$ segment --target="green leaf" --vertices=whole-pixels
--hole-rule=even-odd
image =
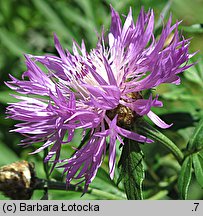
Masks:
[[[96,24],[93,22],[95,21],[94,17],[87,17],[87,15],[81,12],[82,11],[77,9],[79,8],[76,8],[70,5],[69,7],[66,7],[66,3],[63,4],[62,5],[60,1],[59,4],[56,4],[55,7],[58,7],[57,8],[63,16],[68,22],[73,23],[78,27],[82,28],[83,30],[83,32],[89,40],[93,47],[96,43],[96,38],[94,33],[97,28]],[[87,13],[91,12],[86,7],[88,7],[87,2],[88,1],[82,1],[80,5],[81,9],[84,10],[88,10]],[[81,38],[78,38],[80,42]],[[77,42],[76,38],[75,39]]]
[[[96,189],[97,189],[110,193],[116,197],[119,197],[116,199],[126,199],[125,193],[119,189],[117,185],[111,180],[108,173],[101,167],[100,168],[97,173],[96,177],[92,183],[91,184],[91,188]]]
[[[192,149],[197,151],[203,149],[203,119],[201,120],[200,121],[196,127],[192,136],[188,144],[187,148],[188,150],[192,150]]]
[[[193,33],[203,33],[203,28],[201,24],[193,24],[195,25],[187,26],[180,26],[179,28],[184,31],[186,32]]]
[[[16,35],[14,36],[13,32],[10,32],[4,28],[1,28],[0,35],[0,39],[2,43],[9,50],[10,50],[11,53],[17,56],[19,56],[23,54],[24,53],[29,53],[30,51],[30,49],[22,39]]]
[[[193,163],[194,170],[197,181],[202,188],[203,188],[203,160],[202,156],[198,153],[192,155]]]
[[[183,199],[187,199],[188,192],[190,181],[191,183],[192,171],[192,158],[193,157],[190,156],[186,157],[182,165],[180,173],[178,180],[178,187],[180,195],[180,198]]]
[[[202,59],[198,59],[198,64],[197,64],[192,67],[187,69],[187,70],[184,74],[184,75],[186,78],[188,80],[192,82],[197,84],[203,88],[203,63]],[[190,63],[196,63],[194,62],[190,61],[192,62]]]
[[[13,103],[19,101],[19,100],[11,96],[11,94],[14,94],[15,92],[11,90],[7,90],[5,91],[1,91],[0,94],[0,103],[8,105],[6,104],[9,103]]]
[[[9,148],[10,147],[4,144],[4,143],[0,141],[1,153],[0,162],[0,166],[1,166],[15,162],[19,160],[18,156]]]
[[[164,19],[169,12],[171,7],[171,3],[173,3],[171,1],[167,1],[167,2],[164,7],[161,13],[161,15],[155,26],[155,30],[161,27],[162,27],[163,23],[162,25],[163,21],[163,17]]]
[[[160,200],[164,198],[168,195],[169,191],[167,190],[162,190],[160,191],[154,195],[147,199],[150,200]]]
[[[176,145],[175,143],[174,143],[168,138],[158,130],[153,127],[144,120],[141,118],[140,118],[135,122],[134,129],[134,130],[140,134],[144,135],[146,137],[151,139],[155,142],[159,143],[166,147],[174,156],[181,165],[184,157],[183,153],[180,150]]]
[[[164,99],[169,100],[173,100],[178,101],[176,100],[189,101],[196,101],[200,98],[196,95],[191,95],[190,93],[186,92],[186,91],[183,87],[182,85],[182,87],[175,89],[173,89],[169,92],[164,93],[162,96]]]
[[[60,190],[62,191],[58,190],[50,190],[49,193],[49,199],[52,200],[98,200],[99,198],[98,196],[90,194],[87,194],[87,193],[81,197],[81,192],[68,191],[67,189],[66,191]],[[39,198],[38,197],[34,198],[39,200]]]
[[[142,161],[143,159],[143,154],[139,146],[138,142],[127,139],[125,139],[123,148],[121,156],[119,163],[120,168],[120,175],[118,180],[118,184],[122,179],[124,182],[124,186],[127,197],[130,200],[139,200],[143,199],[142,188],[142,183],[144,179],[144,169]]]
[[[95,22],[95,20],[93,8],[94,3],[90,0],[82,1],[84,0],[80,1],[82,0],[75,0],[78,4],[84,11],[88,18],[91,18],[89,19],[93,21],[91,22]]]
[[[55,30],[58,34],[59,32],[65,37],[69,36],[68,35],[72,38],[75,38],[72,31],[68,29],[68,28],[58,14],[47,1],[39,0],[34,0],[32,1],[35,6],[42,14],[48,22],[48,27],[50,27]]]

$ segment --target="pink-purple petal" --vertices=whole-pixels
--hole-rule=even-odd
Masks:
[[[157,126],[164,129],[167,128],[171,127],[173,124],[167,124],[157,116],[154,112],[150,111],[147,115]]]

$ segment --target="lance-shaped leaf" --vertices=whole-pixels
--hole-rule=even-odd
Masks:
[[[189,157],[186,157],[182,165],[180,174],[178,180],[178,187],[180,195],[180,198],[185,200],[186,199],[187,199],[188,192],[190,181],[191,183],[192,171],[192,156],[187,156]]]
[[[192,155],[193,163],[194,170],[196,179],[197,179],[197,181],[202,188],[203,188],[203,157],[198,153]]]
[[[142,188],[142,184],[144,177],[144,169],[142,161],[143,159],[143,154],[139,146],[139,143],[135,141],[127,139],[125,139],[123,148],[121,156],[119,163],[120,171],[120,175],[118,180],[118,184],[123,179],[125,191],[128,199],[131,200],[139,200],[143,199]]]
[[[193,134],[188,144],[188,148],[187,146],[188,150],[190,150],[199,151],[203,149],[203,118],[198,124],[195,129]]]

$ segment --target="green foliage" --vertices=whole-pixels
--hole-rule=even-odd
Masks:
[[[203,118],[196,127],[190,140],[187,146],[185,159],[182,165],[181,171],[178,180],[178,186],[181,199],[187,199],[189,186],[191,182],[192,172],[192,167],[194,170],[195,176],[197,181],[202,188],[203,186],[203,158],[201,154],[201,153],[203,149]]]
[[[12,163],[19,160],[19,157],[10,149],[3,143],[0,141],[1,150],[0,165],[1,166],[3,165]]]
[[[201,58],[197,60],[197,64],[193,65],[195,66],[190,68],[186,71],[188,72],[184,74],[186,78],[187,79],[193,83],[198,84],[203,90],[203,62],[202,58]],[[191,62],[194,63],[196,62]]]
[[[9,103],[13,103],[19,101],[10,95],[15,93],[11,90],[6,90],[4,91],[0,91],[0,103],[5,104],[3,105],[7,105]]]
[[[178,183],[178,187],[180,195],[180,198],[183,199],[187,199],[188,195],[189,183],[190,185],[192,174],[192,158],[191,156],[187,156],[182,165],[180,175],[179,173]]]
[[[135,126],[135,130],[138,131],[139,134],[143,134],[146,137],[150,138],[155,142],[161,144],[170,150],[173,154],[179,163],[181,163],[183,159],[183,155],[181,151],[179,149],[174,143],[158,130],[153,127],[146,122],[142,119],[138,119],[136,122]]]
[[[124,186],[126,194],[128,199],[133,200],[139,200],[143,199],[142,187],[142,183],[144,179],[144,173],[143,158],[143,154],[139,146],[141,144],[134,141],[127,139],[125,139],[123,148],[121,156],[119,163],[120,169],[120,175],[118,180],[118,184],[121,180],[124,182]]]
[[[198,151],[203,150],[203,118],[196,127],[192,136],[188,144],[187,150],[188,149],[190,151]]]
[[[198,182],[202,189],[203,187],[203,156],[201,154],[197,153],[192,156],[194,170],[196,178]]]
[[[139,146],[139,143],[136,142],[128,139],[125,139],[123,148],[121,156],[119,163],[120,169],[120,175],[118,181],[118,183],[123,180],[126,194],[128,199],[133,200],[139,200],[143,199],[142,188],[142,183],[144,179],[144,173],[143,158],[143,154]]]
[[[9,50],[13,55],[19,55],[19,54],[23,55],[23,53],[28,53],[30,49],[27,46],[21,38],[12,34],[13,33],[8,31],[8,30],[1,28],[0,34],[0,38],[2,42]]]
[[[195,25],[188,26],[184,26],[179,29],[181,29],[186,32],[193,33],[203,33],[203,29],[201,25],[199,24],[193,24]]]

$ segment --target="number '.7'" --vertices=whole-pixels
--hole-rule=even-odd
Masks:
[[[195,207],[195,210],[196,212],[199,205],[199,203],[194,203]]]

